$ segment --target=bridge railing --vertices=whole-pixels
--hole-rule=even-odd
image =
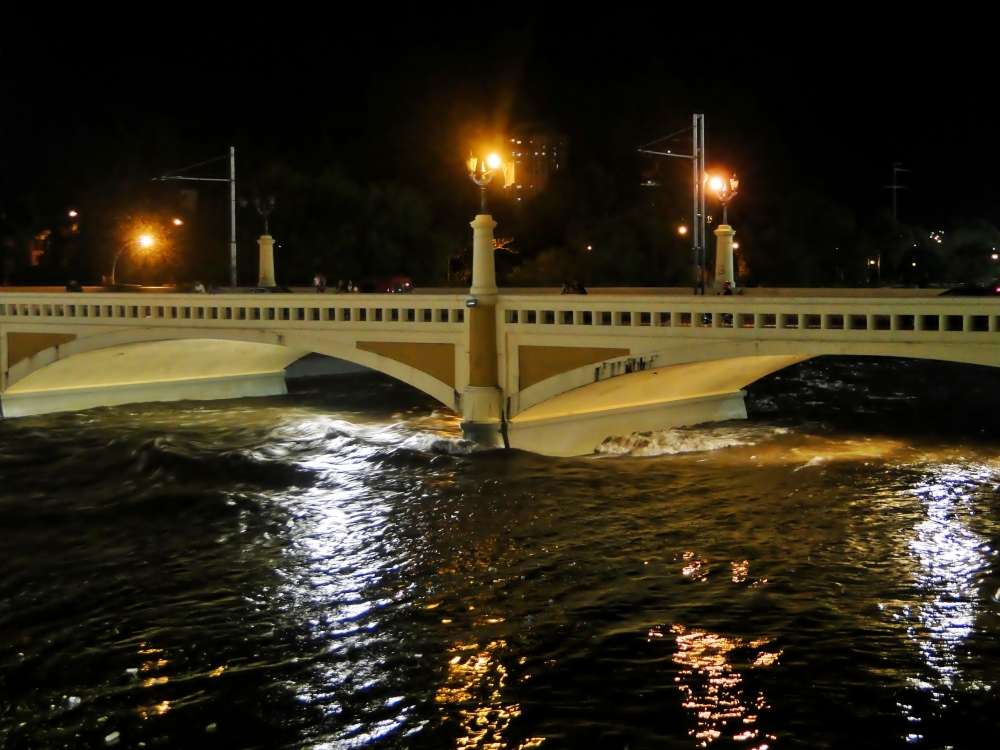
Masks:
[[[845,336],[864,335],[868,338],[894,337],[903,332],[922,335],[943,334],[997,333],[1000,328],[1000,299],[967,297],[861,298],[856,297],[774,298],[731,296],[675,296],[626,297],[594,294],[558,296],[520,295],[502,296],[500,302],[501,324],[506,330],[527,333],[583,333],[615,335],[647,333],[658,336],[744,336],[756,338],[764,336]]]
[[[84,294],[7,292],[0,294],[0,320],[10,323],[16,321],[90,325],[112,322],[116,325],[186,325],[288,327],[386,326],[411,324],[460,325],[465,323],[465,295],[282,294],[278,295],[244,294],[180,294],[88,293]]]

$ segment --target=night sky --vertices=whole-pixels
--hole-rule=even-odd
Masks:
[[[275,157],[303,164],[336,160],[358,178],[420,180],[436,170],[460,170],[470,134],[536,121],[568,136],[573,159],[592,158],[635,169],[634,146],[688,125],[693,111],[706,113],[709,166],[730,168],[742,177],[741,192],[794,189],[804,183],[853,211],[870,212],[890,206],[891,167],[898,162],[905,168],[899,218],[931,228],[972,218],[1000,222],[1000,153],[996,141],[997,49],[986,18],[960,14],[891,18],[828,6],[811,6],[794,14],[768,14],[704,6],[700,15],[680,10],[651,14],[640,8],[603,14],[497,6],[473,14],[474,5],[463,9],[459,19],[429,10],[361,12],[343,7],[297,15],[271,8],[230,18],[184,7],[84,18],[5,18],[0,28],[0,198],[7,203],[33,191],[56,194],[69,205],[76,185],[173,169],[238,147],[241,177]]]

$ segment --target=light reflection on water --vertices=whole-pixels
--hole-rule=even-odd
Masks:
[[[450,652],[456,654],[449,660],[447,678],[435,695],[435,701],[440,704],[456,704],[461,734],[456,739],[456,747],[462,750],[466,748],[480,748],[484,750],[503,750],[511,746],[503,739],[510,722],[521,714],[519,703],[505,702],[502,692],[506,686],[509,673],[496,655],[508,647],[504,640],[491,642],[481,649],[478,643],[456,643]],[[516,745],[517,750],[542,747],[545,738],[533,737]]]
[[[929,671],[927,679],[918,682],[931,690],[935,700],[942,700],[962,685],[961,651],[963,642],[972,634],[980,607],[980,586],[978,578],[987,566],[988,540],[970,528],[970,520],[975,511],[973,493],[993,480],[996,468],[983,464],[944,464],[934,468],[931,474],[912,488],[911,493],[919,499],[927,516],[915,526],[908,547],[919,564],[914,573],[921,600],[915,605],[918,622],[908,627],[908,634],[918,645]]]
[[[696,746],[705,747],[726,734],[735,741],[753,743],[750,747],[760,750],[768,750],[767,740],[775,740],[774,735],[763,736],[761,728],[757,725],[761,712],[769,707],[762,692],[748,697],[742,686],[744,678],[731,659],[734,651],[750,651],[754,659],[748,663],[748,668],[766,667],[777,663],[782,651],[764,649],[771,642],[768,638],[746,641],[676,624],[669,628],[676,640],[676,652],[672,659],[680,668],[675,681],[683,696],[683,707],[691,711],[696,719],[696,727],[688,731],[696,741]],[[650,638],[664,636],[658,628],[649,632]]]
[[[0,509],[0,747],[56,747],[89,721],[77,747],[100,746],[114,722],[125,746],[193,731],[192,748],[218,723],[212,746],[470,748],[711,746],[756,749],[817,739],[815,746],[846,746],[852,721],[878,714],[865,739],[922,739],[899,726],[954,733],[959,709],[996,729],[990,642],[998,632],[979,580],[994,574],[989,544],[1000,538],[985,489],[998,480],[989,445],[963,464],[957,443],[928,451],[902,436],[723,425],[655,436],[665,456],[549,460],[517,453],[476,455],[459,439],[454,417],[420,409],[385,408],[372,418],[345,408],[242,404],[230,407],[165,407],[45,421],[34,434],[14,425],[0,451],[0,478],[21,504]],[[64,465],[103,464],[116,489],[104,496],[81,481],[60,483],[20,457],[53,451],[76,452]],[[55,522],[61,516],[79,518],[79,543],[67,545]],[[93,445],[45,434],[53,425],[77,433],[85,422]],[[887,590],[901,618],[885,627]],[[17,679],[39,680],[41,687],[18,692]],[[236,723],[252,726],[241,739],[231,733]],[[50,712],[72,694],[73,710]],[[170,541],[158,558],[145,548]],[[69,601],[49,614],[42,603]],[[8,695],[21,714],[4,713]]]

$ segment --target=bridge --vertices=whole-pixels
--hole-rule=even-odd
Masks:
[[[588,454],[607,436],[746,417],[743,388],[761,377],[805,359],[823,355],[866,355],[923,358],[1000,367],[1000,306],[991,298],[933,296],[924,290],[890,290],[878,295],[850,290],[751,290],[740,296],[705,296],[649,290],[626,294],[558,295],[497,290],[493,269],[492,219],[480,215],[475,222],[473,285],[467,293],[361,294],[200,294],[0,291],[0,405],[6,418],[135,402],[273,395],[285,392],[284,367],[310,353],[325,354],[372,368],[420,389],[462,415],[465,435],[481,442],[561,456]]]

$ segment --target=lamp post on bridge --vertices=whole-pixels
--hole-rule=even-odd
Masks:
[[[727,180],[719,177],[713,177],[709,182],[709,186],[715,193],[723,209],[723,221],[714,232],[717,239],[715,264],[716,268],[715,279],[715,287],[722,290],[727,282],[735,287],[734,262],[733,252],[735,231],[728,223],[728,205],[736,195],[739,182],[735,175]]]
[[[469,380],[461,395],[460,404],[463,432],[467,438],[486,445],[508,445],[502,392],[499,387],[496,330],[496,307],[498,300],[495,269],[493,231],[497,224],[486,211],[486,186],[491,182],[496,171],[502,168],[506,187],[514,182],[514,165],[504,163],[498,154],[491,153],[483,160],[471,155],[467,162],[470,180],[481,189],[480,212],[471,223],[473,230],[473,256],[471,285],[466,303],[468,318]]]

